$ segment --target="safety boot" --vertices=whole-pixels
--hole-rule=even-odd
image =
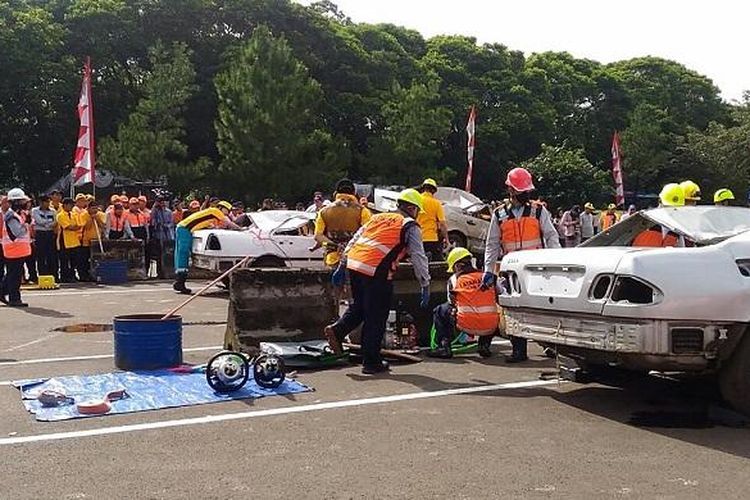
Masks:
[[[181,272],[176,274],[176,279],[173,285],[173,289],[178,292],[182,294],[186,294],[188,295],[192,294],[192,290],[186,287],[187,273],[185,272]]]
[[[427,353],[427,356],[432,358],[449,359],[453,357],[453,356],[449,339],[443,339],[435,349],[431,350]]]
[[[491,343],[493,337],[491,334],[486,336],[480,336],[478,339],[478,347],[477,351],[479,355],[483,358],[488,358],[492,356],[492,353],[490,349]]]

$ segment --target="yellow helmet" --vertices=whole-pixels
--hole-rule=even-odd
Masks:
[[[659,195],[661,203],[665,206],[676,207],[685,205],[685,195],[683,189],[680,184],[674,183],[669,183],[663,187]]]
[[[701,197],[700,187],[694,182],[690,180],[687,180],[680,183],[679,185],[683,190],[685,199],[693,201],[700,201]]]
[[[412,188],[408,188],[400,192],[398,197],[398,201],[408,203],[414,205],[418,207],[420,211],[423,210],[423,197],[419,192]]]
[[[437,189],[437,184],[435,180],[431,178],[427,178],[423,181],[422,186],[430,186]]]
[[[732,191],[726,188],[718,189],[714,194],[714,203],[719,203],[725,201],[732,200],[736,199],[735,198]]]
[[[468,257],[472,257],[472,255],[466,248],[460,247],[454,247],[449,253],[446,259],[448,265],[447,272],[453,272],[455,264],[460,261]]]
[[[231,211],[232,209],[232,204],[227,201],[221,201],[217,203],[217,206],[221,208],[225,208],[226,210]]]

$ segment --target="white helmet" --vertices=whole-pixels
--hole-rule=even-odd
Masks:
[[[7,201],[14,201],[27,200],[29,199],[21,188],[14,188],[9,190],[7,194]]]

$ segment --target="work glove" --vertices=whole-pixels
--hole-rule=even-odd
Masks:
[[[493,273],[485,272],[482,277],[480,288],[483,291],[493,287],[496,279],[496,277]]]
[[[346,268],[340,263],[332,274],[331,279],[332,285],[338,287],[343,286],[345,281]]]
[[[430,290],[429,286],[426,286],[421,288],[420,301],[420,307],[423,309],[427,309],[429,306],[430,294]]]

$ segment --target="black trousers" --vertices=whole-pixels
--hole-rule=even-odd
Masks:
[[[91,253],[90,246],[83,246],[83,245],[76,250],[78,250],[74,264],[78,274],[79,280],[84,281],[92,281],[90,270],[90,257]]]
[[[37,231],[35,241],[37,266],[38,274],[44,276],[49,275],[54,276],[57,281],[58,269],[58,257],[55,242],[55,236],[53,231]]]
[[[437,306],[433,312],[433,319],[436,332],[436,338],[439,345],[444,339],[452,343],[456,328],[455,317],[453,313],[453,308],[450,303],[446,302]]]
[[[34,282],[38,281],[37,268],[36,244],[32,242],[32,253],[25,260],[24,258],[24,263],[28,272],[28,277],[29,281]]]
[[[80,253],[80,247],[61,250],[59,255],[60,261],[60,277],[62,282],[72,282],[76,281],[75,271],[78,266],[78,260]]]
[[[5,275],[5,261],[2,246],[0,246],[0,284],[2,283]]]
[[[362,323],[362,340],[363,366],[378,366],[382,360],[380,353],[393,294],[393,283],[385,278],[373,278],[357,272],[350,271],[352,299],[348,308],[345,312],[333,326],[336,335],[341,341],[349,333]]]
[[[23,269],[25,258],[18,259],[5,259],[5,266],[6,270],[2,284],[2,295],[7,295],[9,302],[16,303],[21,301],[20,289],[23,276]]]

